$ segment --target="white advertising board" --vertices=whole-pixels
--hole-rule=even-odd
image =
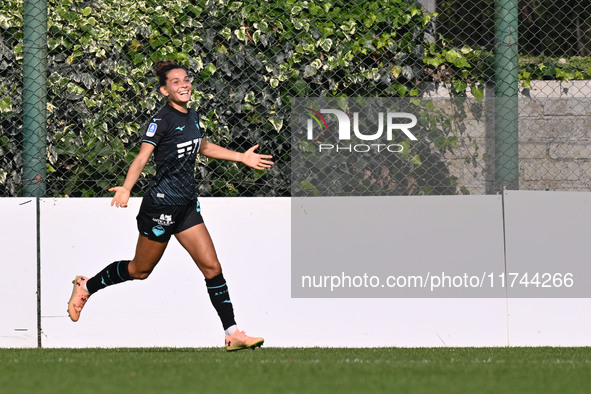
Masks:
[[[37,229],[36,200],[32,198],[0,198],[0,211],[3,221],[0,227],[0,240],[2,247],[2,252],[0,256],[0,265],[2,272],[0,276],[0,347],[34,347],[38,346],[37,311]]]

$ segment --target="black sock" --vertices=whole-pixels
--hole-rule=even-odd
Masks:
[[[132,280],[131,276],[129,274],[128,268],[129,260],[124,260],[111,263],[96,275],[88,280],[86,284],[87,289],[91,295],[92,294],[99,290],[111,285],[121,283],[125,281]]]
[[[227,285],[222,273],[213,278],[205,280],[210,298],[212,304],[216,310],[221,320],[224,330],[236,324],[232,305],[229,294]]]

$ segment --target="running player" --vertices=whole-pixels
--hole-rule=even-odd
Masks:
[[[242,153],[226,149],[208,141],[198,122],[198,114],[187,106],[191,96],[192,85],[185,67],[170,61],[160,61],[154,67],[159,80],[160,92],[168,98],[167,102],[152,119],[145,133],[138,155],[131,164],[123,185],[108,190],[115,193],[111,205],[126,208],[131,192],[152,153],[156,166],[156,175],[151,179],[149,190],[143,198],[137,219],[139,234],[135,255],[132,260],[117,261],[107,266],[95,276],[89,279],[83,276],[76,276],[71,297],[68,304],[68,312],[72,321],[78,321],[83,307],[91,295],[108,286],[135,279],[146,279],[161,259],[172,234],[187,251],[203,274],[210,299],[220,318],[225,332],[225,346],[228,351],[259,347],[265,342],[263,338],[249,337],[237,327],[227,285],[212,241],[202,218],[196,195],[194,169],[197,152],[211,158],[240,162],[255,169],[266,169],[273,165],[272,156],[255,153],[258,144]]]

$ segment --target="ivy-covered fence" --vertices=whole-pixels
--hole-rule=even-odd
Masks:
[[[397,141],[407,150],[386,168],[368,174],[362,163],[341,157],[345,164],[359,172],[356,178],[364,194],[446,194],[491,192],[489,143],[485,136],[470,136],[465,122],[482,120],[483,109],[466,113],[466,108],[457,106],[453,117],[429,101],[435,93],[440,97],[467,97],[482,103],[494,79],[494,48],[476,43],[456,42],[445,27],[457,8],[453,1],[437,1],[437,10],[428,10],[414,0],[248,0],[169,0],[165,2],[150,0],[47,0],[47,127],[45,176],[46,196],[108,196],[107,188],[122,183],[126,171],[136,152],[147,122],[162,103],[151,67],[159,59],[172,59],[187,66],[193,78],[193,107],[198,110],[209,140],[239,151],[260,143],[259,151],[274,155],[276,165],[267,171],[254,171],[238,164],[198,158],[197,169],[200,196],[289,196],[295,188],[309,195],[319,190],[318,177],[303,174],[306,179],[294,178],[291,169],[293,158],[290,122],[295,97],[388,97],[419,101],[423,134],[419,144],[412,144],[407,140]],[[0,196],[18,196],[23,194],[23,0],[4,0],[0,6]],[[520,79],[527,86],[544,68],[533,60],[521,59]],[[590,76],[591,66],[582,58],[565,79],[582,79]],[[148,166],[134,193],[141,196],[154,166]],[[555,68],[565,70],[571,65],[570,60],[554,62]],[[477,34],[464,27],[462,35]]]

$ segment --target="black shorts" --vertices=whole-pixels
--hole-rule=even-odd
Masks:
[[[142,201],[139,212],[136,218],[138,229],[141,235],[147,236],[151,240],[164,243],[169,241],[172,235],[183,231],[196,225],[203,223],[203,219],[200,212],[200,206],[199,201],[194,201],[184,206],[172,205],[162,205],[154,203],[149,194],[146,194]]]

